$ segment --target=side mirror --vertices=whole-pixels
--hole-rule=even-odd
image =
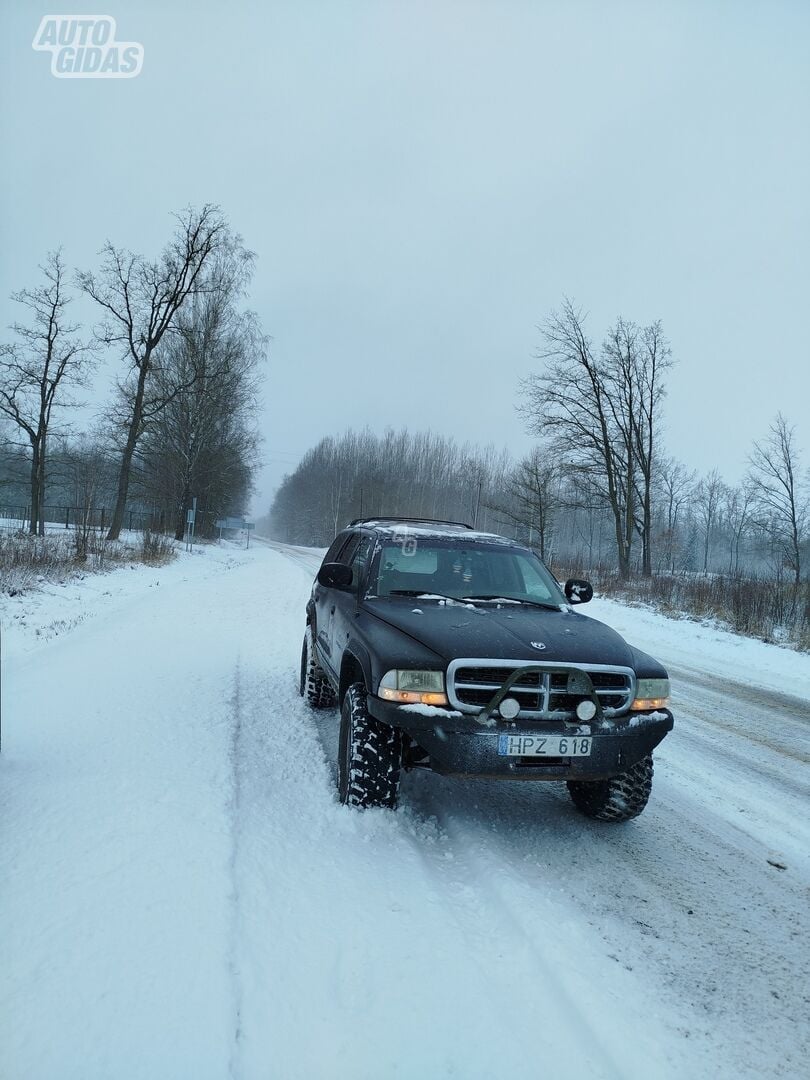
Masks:
[[[353,578],[353,572],[350,566],[340,563],[326,563],[319,570],[317,576],[317,580],[319,584],[326,588],[348,589],[351,586]]]
[[[589,602],[593,597],[593,588],[590,582],[580,579],[568,579],[565,584],[564,588],[565,596],[570,604],[580,604]]]

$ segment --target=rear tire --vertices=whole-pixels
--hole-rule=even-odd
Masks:
[[[336,703],[336,695],[323,670],[317,663],[314,652],[312,629],[308,626],[303,642],[300,668],[299,685],[299,694],[305,698],[311,707],[321,709],[334,707]]]
[[[341,804],[361,807],[383,807],[395,809],[397,804],[402,763],[402,739],[399,731],[370,717],[367,708],[367,693],[363,683],[349,685],[342,703],[338,761],[338,786]]]
[[[586,816],[597,820],[609,822],[624,822],[638,816],[646,806],[650,795],[654,768],[651,753],[624,772],[606,780],[592,781],[567,781],[567,787],[577,809]]]

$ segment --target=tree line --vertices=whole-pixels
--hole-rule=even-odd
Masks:
[[[30,533],[44,535],[48,504],[70,506],[83,512],[85,528],[95,507],[109,507],[107,538],[115,541],[134,515],[182,537],[188,510],[197,498],[204,531],[212,529],[215,516],[244,512],[250,494],[258,441],[255,420],[258,379],[267,344],[255,314],[243,306],[255,259],[215,205],[178,212],[168,244],[152,259],[106,242],[97,268],[69,273],[60,249],[50,253],[41,267],[41,282],[11,295],[21,314],[10,328],[11,338],[0,346],[0,483],[4,502],[26,501]],[[89,432],[79,433],[70,422],[100,360],[111,355],[118,368],[111,399],[100,407]],[[79,294],[90,300],[100,318],[88,329],[71,320],[71,306]]]
[[[473,522],[482,528],[494,528],[499,518],[491,505],[494,489],[510,468],[509,455],[492,447],[478,448],[430,432],[388,431],[379,436],[367,429],[326,437],[306,453],[294,472],[285,477],[277,492],[269,516],[260,523],[266,533],[286,542],[317,546],[326,546],[349,519],[383,513],[390,515],[453,519]]]

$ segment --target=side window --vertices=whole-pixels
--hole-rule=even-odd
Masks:
[[[374,549],[374,541],[372,536],[364,535],[356,549],[350,563],[353,571],[353,581],[355,585],[359,583],[364,578],[369,559]]]
[[[343,547],[335,561],[343,564],[350,565],[360,543],[360,534],[355,533],[350,535],[349,539],[345,546]]]
[[[345,532],[340,532],[329,547],[324,557],[322,565],[328,563],[338,561],[338,555],[341,549],[346,543],[350,535]]]

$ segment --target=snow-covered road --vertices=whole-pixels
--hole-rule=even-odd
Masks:
[[[810,1054],[808,979],[810,659],[600,600],[591,611],[669,663],[675,682],[676,729],[658,751],[652,803],[637,821],[613,828],[582,819],[557,785],[462,782],[416,773],[405,778],[401,811],[352,812],[337,805],[333,781],[338,715],[308,711],[296,694],[296,678],[305,603],[316,557],[305,550],[256,546],[249,551],[209,548],[161,570],[123,570],[22,606],[5,606],[3,755],[0,761],[4,882],[0,896],[0,1074],[5,1080],[370,1078],[801,1077]]]

